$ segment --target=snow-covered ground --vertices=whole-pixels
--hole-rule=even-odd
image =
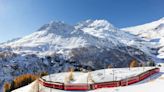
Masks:
[[[109,88],[105,88],[94,90],[88,91],[84,91],[86,92],[152,92],[156,91],[159,92],[163,92],[164,90],[164,86],[163,88],[164,82],[164,67],[163,65],[160,69],[160,73],[156,74],[155,74],[152,76],[138,83],[128,86],[121,87]],[[129,71],[130,70],[127,68],[122,69],[114,69],[117,70],[115,71],[120,73],[119,74],[123,76],[121,77],[133,74],[135,74],[140,73],[137,71],[143,71],[143,68],[136,68],[132,69]],[[31,91],[30,89],[34,88],[32,89],[39,87],[35,85],[36,82],[34,82],[32,83],[31,84],[26,86],[13,91],[14,92],[37,92],[35,91]],[[41,87],[41,85],[39,86],[42,88],[41,92],[72,92],[70,91],[65,91],[54,89],[49,88],[45,87]],[[92,72],[92,74],[96,74],[100,72],[101,71],[102,74],[104,71],[105,70],[99,70],[97,71]],[[78,79],[82,78],[85,76],[80,76],[82,75],[78,76]],[[101,76],[99,79],[98,77],[96,81],[100,81],[101,80]],[[144,68],[146,70],[151,68]],[[120,72],[118,71],[127,71],[125,72]],[[76,73],[79,74],[83,74],[81,73]],[[80,81],[84,81],[86,80],[82,80]],[[59,75],[58,73],[56,76]],[[118,74],[116,72],[116,75]],[[110,81],[110,76],[109,79]],[[79,91],[82,92],[83,92],[83,91]],[[107,74],[106,72],[105,74]],[[60,77],[62,77],[61,75]],[[107,70],[106,71],[107,73]]]
[[[105,88],[96,90],[96,92],[156,92],[154,91],[159,92],[164,92],[164,86],[163,88],[164,82],[164,67],[163,67],[161,68],[160,69],[160,73],[154,75],[138,83],[128,86],[123,87],[109,88]],[[94,90],[90,92],[95,92]]]
[[[90,74],[92,78],[93,81],[97,83],[97,82],[101,82],[114,81],[123,79],[133,76],[137,75],[145,71],[152,69],[154,67],[146,67],[144,68],[141,67],[137,68],[118,68],[104,69],[91,72],[90,71]],[[45,81],[49,81],[60,82],[65,83],[65,79],[69,76],[70,73],[66,72],[64,73],[52,74],[48,76],[43,77],[43,79],[47,80]],[[73,73],[74,79],[74,80],[70,82],[73,83],[87,83],[87,78],[89,74],[89,73],[75,72]]]
[[[135,26],[124,28],[121,29],[123,30],[130,33],[143,38],[149,41],[151,42],[149,43],[155,43],[155,44],[154,48],[158,48],[159,50],[158,49],[158,53],[157,57],[163,59],[164,59],[164,17],[160,19],[159,20],[148,23],[141,25]]]

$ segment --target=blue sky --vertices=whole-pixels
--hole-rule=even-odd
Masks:
[[[149,22],[160,19],[160,18],[164,17],[164,0],[0,0],[0,42],[3,42],[9,40],[13,38],[21,37],[29,34],[33,32],[39,28],[42,25],[52,20],[63,21],[72,25],[80,21],[82,21],[88,19],[105,19],[107,20],[117,27],[121,28],[122,27],[132,26]]]

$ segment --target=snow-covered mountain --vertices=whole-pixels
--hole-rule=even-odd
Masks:
[[[48,24],[43,25],[39,30],[27,36],[12,41],[12,40],[7,42],[0,45],[0,47],[4,48],[8,47],[12,48],[13,51],[18,53],[23,52],[37,53],[42,54],[48,52],[48,53],[53,52],[58,52],[60,53],[69,49],[77,48],[82,47],[94,46],[99,47],[106,47],[111,48],[115,46],[136,46],[138,47],[140,45],[141,47],[141,44],[138,44],[139,43],[143,40],[120,30],[116,28],[106,20],[87,20],[82,22],[81,22],[74,26],[69,25],[62,22],[51,22]],[[141,48],[144,50],[147,48]],[[110,44],[107,43],[109,42]]]
[[[164,59],[164,18],[162,18],[156,21],[150,22],[152,23],[147,23],[145,24],[132,27],[123,28],[122,30],[126,30],[125,31],[133,34],[143,38],[151,42],[152,43],[156,44],[156,46],[154,48],[158,49],[158,53],[157,57],[163,59]]]
[[[126,32],[120,30],[112,25],[112,24],[105,20],[87,20],[76,24],[75,27],[62,22],[51,22],[44,25],[35,32],[31,34],[21,38],[4,43],[0,44],[0,66],[1,68],[0,73],[0,77],[1,83],[7,80],[11,80],[15,76],[17,76],[26,73],[35,73],[43,71],[48,71],[46,72],[53,73],[58,72],[67,71],[69,67],[73,67],[77,70],[86,69],[98,69],[107,68],[109,64],[115,67],[128,67],[131,60],[135,59],[140,63],[153,62],[154,58],[152,55],[153,51],[149,49],[153,45],[139,37],[137,37]]]
[[[14,41],[2,44],[1,46],[4,47],[11,47],[13,50],[14,51],[19,53],[22,52],[38,53],[41,54],[48,52],[48,53],[53,52],[58,52],[60,53],[69,49],[77,48],[82,47],[95,46],[99,47],[112,47],[118,45],[120,45],[122,42],[117,39],[114,38],[117,38],[113,36],[116,36],[111,34],[114,34],[109,31],[116,31],[114,28],[110,27],[106,29],[104,28],[109,26],[110,25],[107,21],[97,20],[97,21],[93,21],[89,24],[87,25],[92,25],[91,30],[89,34],[84,32],[83,33],[82,27],[80,28],[79,28],[81,24],[77,25],[76,27],[65,24],[61,22],[52,22],[48,24],[43,25],[39,30],[35,32],[30,35],[26,36],[21,39]],[[100,37],[102,37],[106,39],[106,35],[108,35],[108,37],[112,36],[110,42],[110,46],[109,45],[105,40]],[[106,23],[106,25],[99,26],[93,25],[96,22],[99,23],[99,22]],[[97,35],[101,35],[103,36],[99,37],[93,35],[90,35],[91,32],[93,32],[94,30]],[[102,27],[98,29],[94,29],[95,28],[97,28],[101,26]],[[103,32],[99,32],[99,29],[102,31]],[[85,27],[83,27],[84,28],[88,28],[87,26]],[[84,24],[86,25],[88,24]],[[97,30],[97,34],[96,32]],[[92,30],[93,28],[93,31]]]

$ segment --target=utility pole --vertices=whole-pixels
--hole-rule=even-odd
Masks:
[[[90,88],[89,83],[89,78],[91,75],[90,76],[90,71],[88,71],[87,82],[87,84]]]
[[[105,62],[104,64],[104,79],[105,77]]]
[[[126,75],[126,87],[128,84],[128,77]]]
[[[51,82],[51,74],[49,74],[49,79]],[[50,92],[52,92],[52,88],[50,88]]]
[[[145,64],[143,62],[142,64],[143,68],[143,73],[145,69]]]
[[[40,91],[39,86],[40,86],[39,83],[39,79],[37,79],[38,88],[38,92]]]
[[[114,80],[114,71],[116,70],[112,69],[113,73],[113,82]]]

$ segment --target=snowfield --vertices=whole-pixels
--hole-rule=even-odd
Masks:
[[[164,87],[163,86],[164,85],[164,66],[163,66],[160,68],[160,72],[156,74],[153,75],[153,76],[150,76],[150,77],[142,81],[129,86],[124,86],[124,87],[115,87],[115,88],[102,88],[103,89],[91,90],[91,91],[85,91],[85,92],[154,92],[154,91],[157,91],[157,92],[163,92],[164,91]],[[132,76],[143,71],[143,68],[135,68],[130,70],[130,71],[129,68],[123,68],[123,69],[114,69],[116,73],[115,78],[116,76],[122,75],[122,77],[125,77],[125,76]],[[37,88],[35,83],[37,83],[37,82],[34,82],[29,85],[26,86],[13,91],[13,92],[37,92],[37,91],[32,91],[30,90],[31,88]],[[94,78],[96,81],[104,81],[104,79],[102,79],[102,76],[104,76],[104,75],[96,76],[98,73],[103,73],[104,72],[104,70],[93,71],[93,72],[91,72],[93,76],[94,75],[95,77]],[[71,92],[71,91],[62,91],[63,90],[51,89],[52,88],[42,87],[42,91],[41,92]],[[83,73],[75,73],[75,77],[76,75],[79,75],[77,78],[75,78],[76,79],[76,82],[83,82],[83,81],[86,81],[84,80],[85,78],[84,78],[84,75],[82,77],[81,74],[83,74]],[[65,75],[65,73],[62,74],[57,74],[56,75],[54,74],[52,75],[53,77],[52,77],[52,81],[53,79],[57,79],[58,81],[62,81],[60,80],[63,76],[60,75]],[[144,70],[148,70],[148,69],[151,69],[151,67],[145,67]],[[111,77],[107,77],[107,75],[106,76],[107,77],[106,79],[111,80],[112,78]],[[45,79],[49,79],[48,76],[44,77]],[[74,91],[74,92],[83,92],[83,91]],[[105,70],[105,72],[107,72],[108,69]],[[111,76],[112,74],[110,75],[110,73],[109,74],[108,76]],[[59,78],[55,78],[55,76]],[[117,74],[117,72],[120,74]],[[108,74],[108,73],[105,73],[105,74]],[[110,72],[109,70],[108,72]],[[40,87],[42,86],[40,85]],[[123,72],[123,71],[125,71]],[[118,79],[118,80],[120,80]],[[110,70],[110,69],[109,69]],[[112,69],[111,70],[112,70]],[[80,74],[80,75],[79,74]],[[59,76],[60,76],[60,77]],[[63,81],[63,80],[62,80]],[[75,82],[74,82],[75,83]],[[34,90],[34,89],[33,89]],[[30,90],[30,91],[29,90]]]
[[[158,53],[157,57],[163,59],[164,59],[164,17],[160,19],[159,20],[148,23],[141,25],[135,26],[124,28],[121,29],[123,30],[130,33],[143,38],[144,39],[150,41],[150,43],[155,43],[155,44],[154,48],[158,48],[159,50],[158,49]]]
[[[100,82],[115,81],[123,79],[137,75],[145,71],[152,69],[154,67],[146,67],[144,68],[140,67],[138,68],[118,68],[106,69],[98,70],[90,72],[91,75],[93,80],[97,83]],[[45,79],[47,81],[51,81],[65,83],[65,78],[69,76],[69,73],[67,72],[64,73],[52,74],[48,76],[43,77],[43,79]],[[71,81],[71,83],[87,83],[87,81],[88,73],[76,72],[72,74],[74,75],[74,81]],[[113,76],[114,73],[114,78]]]

